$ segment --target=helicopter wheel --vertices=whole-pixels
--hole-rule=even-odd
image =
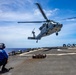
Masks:
[[[58,33],[56,33],[56,36],[58,36]]]
[[[38,43],[38,40],[35,42]]]
[[[46,31],[46,36],[48,34]]]

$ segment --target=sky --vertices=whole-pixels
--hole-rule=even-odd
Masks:
[[[76,17],[76,0],[6,0],[8,1],[4,0],[0,0],[0,41],[1,43],[5,43],[6,47],[9,48],[26,48],[43,47],[47,47],[58,46],[62,46],[64,44],[68,44],[68,43],[72,44],[75,43],[76,45],[76,19],[72,19],[68,20],[65,18]],[[63,26],[57,37],[55,34],[55,33],[49,36],[44,37],[39,40],[37,44],[36,41],[37,40],[28,40],[27,38],[30,36],[32,36],[32,33],[31,33],[34,28],[35,28],[35,32],[37,36],[40,33],[39,28],[43,23],[34,23],[30,24],[26,23],[16,23],[19,21],[41,21],[39,20],[45,21],[45,19],[44,18],[35,4],[36,3],[40,3],[40,4],[42,7],[45,13],[48,18],[48,19],[53,20],[62,24],[63,24]],[[66,20],[63,20],[64,19]]]

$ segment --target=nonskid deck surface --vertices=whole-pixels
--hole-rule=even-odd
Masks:
[[[9,57],[9,61],[6,67],[8,68],[13,67],[15,67],[9,71],[10,72],[0,74],[1,75],[76,75],[76,50],[75,48],[73,49],[45,49],[39,50],[32,52],[26,53],[22,55],[12,56]],[[48,55],[47,56],[46,58],[42,59],[32,59],[31,55],[32,56],[34,54],[41,54],[39,53],[44,54]]]

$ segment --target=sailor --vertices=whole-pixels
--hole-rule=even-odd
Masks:
[[[8,60],[8,56],[5,50],[4,51],[5,47],[5,44],[4,43],[0,43],[0,66],[2,66],[1,70],[2,72],[7,71],[8,71],[8,69],[4,67],[6,66]]]

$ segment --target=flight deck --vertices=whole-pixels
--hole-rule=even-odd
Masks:
[[[10,56],[9,59],[8,63],[6,67],[8,68],[12,67],[14,68],[9,71],[10,72],[2,73],[0,75],[76,75],[76,48],[61,49],[52,49],[44,48],[46,49],[41,48],[43,49],[35,50],[21,54],[20,55]],[[40,59],[41,58],[37,59],[33,59],[32,56],[34,54],[46,54],[46,58]]]

